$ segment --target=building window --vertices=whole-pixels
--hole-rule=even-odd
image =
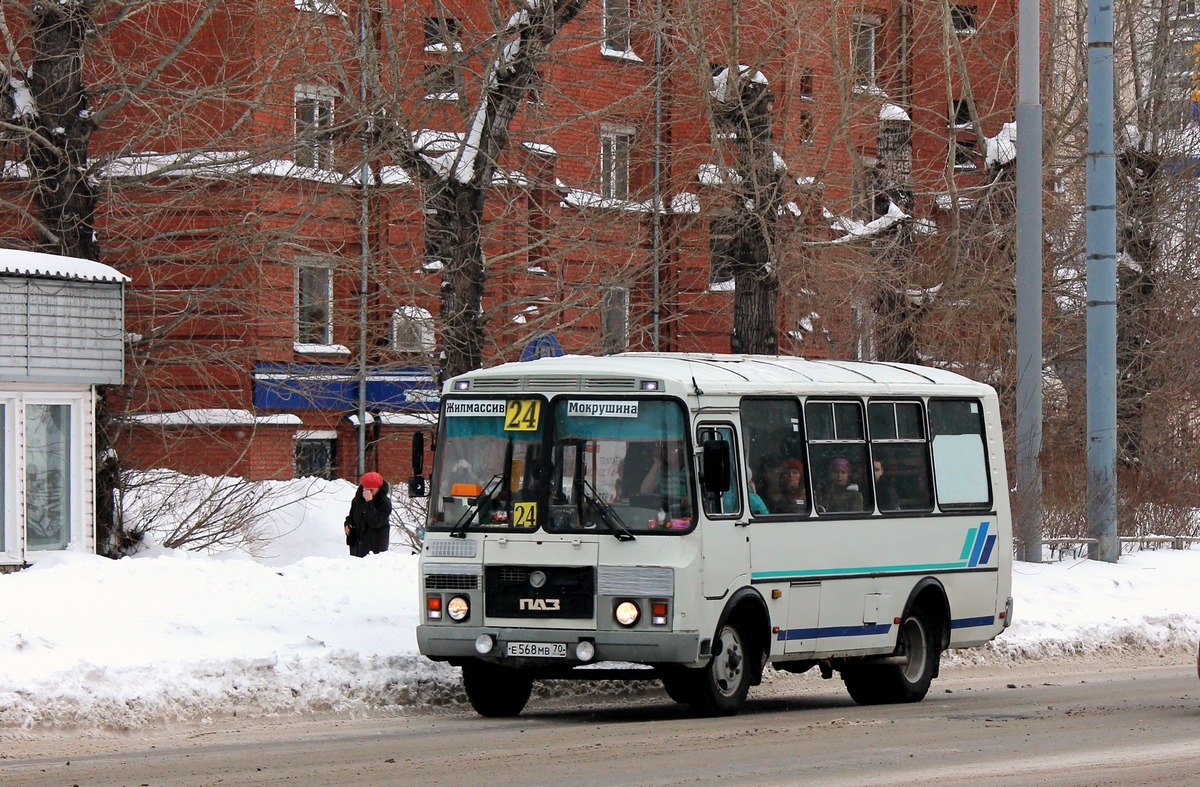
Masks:
[[[344,14],[333,0],[294,0],[294,7],[300,10],[334,16],[342,16]]]
[[[626,130],[604,129],[601,134],[601,196],[610,199],[626,199],[629,194],[629,160],[632,134]]]
[[[964,35],[973,34],[976,30],[976,6],[952,6],[950,10],[953,29],[957,34]]]
[[[333,109],[334,101],[332,96],[298,89],[295,95],[295,130],[296,138],[295,163],[300,166],[321,169],[330,169],[332,165],[333,153],[331,130],[333,119]]]
[[[1196,16],[1196,5],[1195,0],[1179,0],[1178,7],[1178,16],[1182,18],[1188,18]]]
[[[454,101],[458,99],[458,94],[454,66],[450,64],[426,65],[423,70],[423,79],[424,99],[431,100]]]
[[[814,76],[811,69],[807,68],[802,68],[800,73],[798,82],[800,95],[801,99],[805,101],[814,101],[815,97]]]
[[[854,182],[855,192],[854,216],[863,221],[870,221],[885,215],[889,208],[889,199],[887,195],[883,171],[877,158],[873,156],[860,156],[860,167],[856,172]]]
[[[31,550],[60,550],[66,548],[70,540],[71,500],[70,436],[71,430],[71,405],[45,404],[29,404],[26,408],[26,516],[27,548]]]
[[[315,477],[332,480],[334,476],[336,445],[336,434],[332,432],[310,432],[297,436],[294,445],[294,478]]]
[[[709,227],[710,265],[709,289],[729,289],[735,281],[734,273],[736,234],[736,226],[732,217],[719,215],[712,218]]]
[[[954,169],[959,170],[972,170],[977,168],[977,143],[974,124],[971,115],[970,101],[963,99],[954,99],[950,108],[951,115],[950,132],[954,155]]]
[[[391,344],[394,351],[401,353],[413,353],[432,354],[435,348],[433,317],[428,310],[413,306],[402,306],[393,311],[391,330]]]
[[[862,17],[854,20],[852,32],[851,45],[852,71],[855,85],[862,86],[874,86],[876,82],[876,40],[880,19],[873,17]]]
[[[628,347],[629,289],[622,287],[608,287],[603,290],[601,307],[602,317],[601,335],[604,354],[612,354],[625,351]]]
[[[461,25],[458,19],[450,17],[427,17],[424,21],[424,48],[426,52],[434,53],[438,52],[461,51]]]
[[[604,0],[603,7],[603,46],[605,50],[620,53],[626,53],[630,51],[630,39],[631,17],[630,4],[629,0]]]
[[[798,131],[799,140],[802,142],[810,142],[813,138],[815,125],[812,112],[802,111],[799,116]]]
[[[0,400],[0,468],[4,469],[0,474],[0,556],[6,551],[6,530],[8,526],[7,492],[9,459],[7,454],[8,432],[7,420],[8,416],[8,405]]]
[[[332,272],[330,267],[313,264],[302,264],[297,267],[296,291],[297,295],[297,344],[328,345],[332,343]]]

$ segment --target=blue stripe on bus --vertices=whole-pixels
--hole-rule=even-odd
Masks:
[[[985,616],[970,618],[956,619],[951,621],[951,629],[957,629],[975,627],[990,626],[994,625],[995,619],[995,615],[991,616]]]
[[[969,563],[970,567],[974,567],[978,565],[984,542],[985,542],[989,525],[989,522],[985,521],[980,523],[979,531],[975,540],[975,543]]]
[[[980,561],[983,564],[987,564],[990,558],[991,553],[996,541],[996,535],[990,535],[988,538],[981,556]]]
[[[778,641],[798,640],[815,638],[853,636],[867,636],[885,634],[890,630],[891,624],[865,624],[856,626],[838,626],[819,628],[811,628],[780,630],[777,636]]]

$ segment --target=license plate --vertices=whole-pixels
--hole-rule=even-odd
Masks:
[[[567,645],[562,643],[508,642],[507,647],[507,656],[514,657],[534,657],[565,658],[567,654]]]

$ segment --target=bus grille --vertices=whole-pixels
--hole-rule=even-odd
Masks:
[[[425,589],[430,590],[477,590],[479,586],[479,577],[459,574],[426,574],[425,579]]]
[[[595,572],[592,567],[534,566],[487,566],[485,570],[485,614],[490,617],[521,618],[554,618],[587,619],[594,616]],[[545,583],[538,589],[529,581],[533,571],[541,571],[546,577]]]

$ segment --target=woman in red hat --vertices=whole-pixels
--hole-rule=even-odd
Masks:
[[[345,521],[346,539],[352,556],[364,557],[369,553],[387,552],[389,547],[391,503],[388,493],[389,486],[379,473],[369,472],[363,475]]]

